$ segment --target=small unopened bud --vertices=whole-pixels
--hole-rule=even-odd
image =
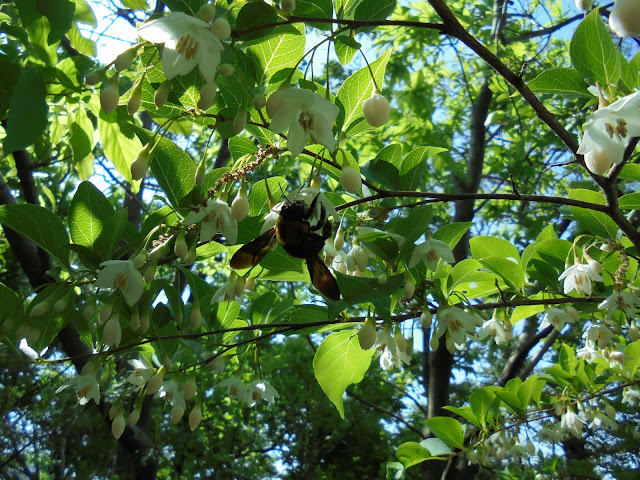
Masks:
[[[358,271],[362,272],[367,268],[368,262],[369,257],[366,251],[361,246],[357,246],[354,253],[355,263]]]
[[[213,21],[210,27],[211,32],[222,41],[227,39],[231,34],[231,28],[229,23],[224,17],[219,17]]]
[[[420,321],[422,328],[426,330],[430,328],[432,324],[432,316],[429,310],[424,310],[421,315],[420,317]]]
[[[180,421],[184,414],[185,410],[180,404],[175,404],[177,405],[174,405],[171,411],[171,419],[174,424],[176,424]]]
[[[387,99],[382,95],[380,91],[374,89],[374,91],[371,97],[364,101],[363,106],[363,113],[366,121],[373,127],[379,127],[387,123],[390,113],[390,105]]]
[[[248,291],[253,291],[255,288],[255,278],[251,277],[252,278],[248,278],[245,283],[245,289]]]
[[[102,325],[110,318],[113,311],[114,306],[113,302],[109,301],[103,305],[103,306],[100,312],[98,320],[98,325]]]
[[[164,253],[166,245],[166,243],[162,243],[151,250],[148,257],[149,262],[156,262],[161,258]]]
[[[121,412],[121,408],[118,403],[114,403],[109,410],[108,415],[110,420],[111,420],[117,415]]]
[[[241,133],[245,129],[247,122],[247,111],[246,107],[241,107],[234,118],[233,125],[234,132],[236,135]]]
[[[207,3],[202,6],[198,12],[198,16],[204,20],[204,21],[209,22],[214,19],[216,11],[214,3]]]
[[[151,160],[151,145],[152,144],[148,143],[140,150],[137,157],[130,167],[131,171],[131,175],[133,180],[140,180],[145,177],[148,168]]]
[[[216,96],[217,88],[217,84],[214,80],[210,83],[208,83],[203,86],[200,91],[200,98],[197,103],[197,107],[201,110],[208,110],[213,104]]]
[[[580,315],[577,309],[570,305],[566,307],[567,314],[568,313],[574,322],[579,322],[580,318]]]
[[[227,77],[233,75],[234,71],[235,71],[235,67],[233,64],[225,63],[220,65],[218,72],[221,75]]]
[[[140,331],[143,335],[147,332],[150,325],[149,316],[149,312],[146,308],[141,314],[140,317]]]
[[[198,242],[194,241],[189,249],[187,253],[183,258],[184,264],[187,266],[191,266],[195,262],[197,254],[196,247],[197,249],[197,243]]]
[[[129,115],[135,114],[139,109],[141,104],[142,98],[142,79],[140,79],[133,88],[131,95],[128,101],[127,108]]]
[[[246,188],[243,184],[237,194],[232,203],[231,208],[231,212],[234,219],[238,222],[240,222],[246,218],[248,214],[250,206],[247,193]]]
[[[116,439],[120,438],[124,431],[126,424],[125,420],[121,411],[115,417],[112,422],[112,433]]]
[[[386,284],[388,277],[386,273],[383,273],[378,276],[378,282],[381,286],[382,285]]]
[[[591,10],[592,4],[593,4],[593,0],[575,0],[575,5],[578,10],[588,11]]]
[[[199,401],[194,408],[192,410],[189,415],[189,424],[190,428],[192,431],[196,429],[201,421],[202,417],[201,405]]]
[[[109,114],[116,110],[119,100],[119,75],[115,74],[109,79],[102,90],[100,94],[100,100],[101,106],[103,110],[106,114]]]
[[[189,248],[186,242],[185,235],[184,231],[180,231],[175,241],[174,248],[174,252],[177,258],[183,258],[187,255]]]
[[[341,260],[338,265],[337,271],[342,274],[347,274],[347,267],[346,263],[342,260]]]
[[[235,282],[234,295],[237,297],[241,296],[244,291],[246,281],[244,277],[240,276],[238,276]]]
[[[191,326],[195,329],[198,329],[200,326],[202,321],[202,317],[200,308],[199,303],[197,299],[195,299],[192,305],[189,317]]]
[[[146,262],[147,258],[147,252],[144,250],[142,250],[134,257],[133,262],[135,268],[138,269],[142,268]]]
[[[414,294],[415,290],[415,285],[411,277],[407,277],[403,288],[404,298],[408,300],[412,298]]]
[[[199,164],[196,171],[195,178],[195,182],[198,187],[201,187],[204,183],[205,178],[206,174],[206,168],[204,158]]]
[[[344,232],[343,230],[340,226],[336,232],[336,234],[334,240],[334,248],[339,251],[342,250],[344,243]]]
[[[584,259],[586,260],[588,265],[591,269],[593,271],[599,274],[602,272],[602,267],[601,263],[594,259],[589,255],[585,252],[584,255]]]
[[[149,381],[147,385],[146,394],[148,395],[152,395],[158,392],[161,387],[163,383],[164,373],[164,367],[161,367],[158,371]]]
[[[127,69],[131,65],[135,59],[137,55],[137,47],[126,50],[115,58],[114,65],[116,71],[120,72]]]
[[[342,171],[340,177],[340,182],[345,191],[353,194],[357,194],[360,190],[362,185],[362,181],[360,175],[356,170],[349,166],[343,166]]]
[[[129,321],[130,325],[130,328],[135,332],[140,326],[140,315],[137,306],[134,306],[132,309]]]
[[[154,280],[157,269],[157,262],[153,261],[155,262],[150,262],[144,272],[143,277],[146,283],[150,284],[153,280]]]
[[[42,301],[37,304],[31,309],[30,314],[31,316],[36,317],[41,316],[49,312],[51,308],[50,300],[48,299]]]
[[[64,311],[67,307],[69,303],[70,298],[70,294],[67,294],[55,302],[54,306],[54,310],[56,313],[60,313]]]
[[[141,407],[137,407],[130,413],[128,421],[129,425],[133,426],[136,425],[140,418],[141,412]]]
[[[161,84],[156,91],[154,95],[154,100],[155,106],[159,109],[164,105],[170,93],[171,89],[171,80],[164,80]]]
[[[320,176],[320,171],[319,168],[317,172],[314,176],[311,181],[309,186],[313,189],[320,189],[322,183],[321,174]]]
[[[375,320],[368,318],[365,323],[358,333],[358,339],[360,346],[363,350],[368,350],[373,347],[376,337],[376,329]]]
[[[119,315],[115,314],[116,315],[112,315],[105,325],[103,331],[103,343],[108,346],[116,346],[116,347],[120,344],[122,333],[119,319]]]
[[[253,97],[252,102],[253,106],[258,110],[259,110],[265,107],[267,102],[266,101],[266,97],[262,94],[257,94]]]
[[[184,385],[184,392],[183,390],[184,399],[188,401],[196,395],[197,386],[196,383],[196,379],[194,375],[190,375]]]
[[[281,0],[280,3],[280,8],[283,12],[288,13],[290,13],[294,11],[296,7],[296,1],[294,0]]]
[[[95,70],[86,75],[85,82],[88,86],[92,86],[96,85],[103,80],[106,71],[104,68],[100,68],[102,69]]]

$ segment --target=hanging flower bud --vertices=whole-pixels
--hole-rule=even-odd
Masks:
[[[287,13],[291,13],[295,10],[296,6],[296,1],[294,0],[281,0],[280,3],[280,8],[283,12]]]
[[[231,33],[231,28],[229,22],[225,18],[221,17],[213,21],[210,28],[211,32],[221,41],[225,40],[230,37]]]
[[[128,423],[132,426],[136,425],[139,420],[141,413],[141,406],[136,406],[129,416]]]
[[[192,266],[195,261],[197,255],[196,246],[197,248],[197,243],[198,242],[194,241],[189,249],[189,250],[183,259],[184,262],[186,266]]]
[[[592,9],[593,0],[575,0],[575,5],[578,10],[588,11]]]
[[[266,97],[262,94],[257,94],[253,97],[252,102],[253,106],[258,110],[259,110],[265,107],[267,102],[266,101]]]
[[[117,72],[120,72],[127,69],[132,64],[135,59],[137,55],[137,47],[129,49],[117,56],[114,62],[114,66]]]
[[[100,94],[100,100],[101,106],[103,110],[106,114],[109,114],[116,110],[119,100],[119,76],[116,72],[107,82]]]
[[[87,75],[85,79],[85,83],[90,86],[92,86],[96,85],[103,80],[106,70],[105,68],[101,68],[93,71],[88,74]]]
[[[238,297],[241,296],[244,291],[246,280],[244,277],[238,276],[236,279],[234,291],[234,296]]]
[[[154,95],[154,101],[156,108],[160,109],[166,102],[170,93],[171,89],[171,80],[164,80],[161,84],[156,91]]]
[[[378,282],[381,286],[382,285],[386,284],[388,277],[386,273],[383,273],[378,276]]]
[[[141,250],[133,259],[133,263],[135,268],[138,269],[142,268],[146,262],[147,258],[147,253],[145,250]]]
[[[197,103],[197,107],[201,110],[208,110],[214,103],[217,91],[217,82],[213,81],[205,84],[200,91],[200,98]]]
[[[201,325],[202,317],[200,307],[197,298],[193,302],[189,317],[191,325],[194,329],[198,329]]]
[[[195,178],[195,182],[198,187],[202,187],[204,183],[206,172],[205,167],[205,163],[204,158],[199,164],[196,171]]]
[[[111,347],[112,346],[119,346],[122,336],[122,332],[121,328],[118,314],[114,314],[107,322],[104,327],[103,332],[103,341],[104,345]]]
[[[362,181],[360,175],[356,170],[349,166],[345,164],[342,169],[340,177],[340,182],[345,191],[350,193],[355,194],[359,193],[362,185]]]
[[[141,104],[142,98],[142,85],[143,83],[141,78],[135,85],[132,90],[132,92],[127,105],[127,110],[130,116],[134,114],[139,110]]]
[[[341,251],[343,247],[344,243],[344,232],[343,230],[340,226],[336,232],[336,234],[334,240],[334,247],[337,251]]]
[[[202,418],[201,404],[202,403],[198,401],[194,408],[192,410],[189,415],[189,424],[191,431],[195,430],[198,426]]]
[[[114,304],[110,300],[103,305],[103,306],[100,312],[98,320],[98,325],[102,325],[110,318],[113,311]]]
[[[179,258],[183,258],[188,254],[189,248],[186,242],[185,233],[182,229],[175,240],[174,249],[175,256]]]
[[[150,262],[147,266],[143,275],[145,282],[149,284],[154,280],[157,268],[157,262],[153,261],[155,262]]]
[[[70,294],[67,294],[61,298],[56,301],[53,308],[56,313],[60,313],[64,311],[68,305],[69,303],[70,298]]]
[[[429,310],[424,310],[421,315],[420,317],[420,321],[422,328],[426,330],[430,328],[432,324],[432,316]]]
[[[161,258],[164,253],[166,245],[166,243],[161,243],[153,248],[149,253],[149,254],[148,258],[149,262],[156,262]]]
[[[198,12],[198,16],[206,22],[209,22],[215,18],[216,9],[215,8],[215,3],[207,3],[201,6]]]
[[[171,419],[174,424],[176,424],[180,421],[184,414],[185,410],[184,406],[180,403],[176,403],[173,407],[171,411]]]
[[[225,63],[219,66],[218,73],[221,75],[227,77],[233,75],[234,71],[235,71],[235,67],[233,64]]]
[[[163,383],[165,368],[161,367],[148,382],[146,392],[147,395],[152,395],[158,392],[161,387]]]
[[[358,333],[358,339],[360,346],[363,350],[368,350],[373,347],[376,339],[376,327],[375,322],[372,318],[368,318],[363,326]]]
[[[231,213],[236,222],[240,222],[246,218],[248,214],[250,205],[249,204],[248,197],[246,189],[244,182],[243,182],[240,189],[237,194],[232,203],[231,208]]]
[[[363,113],[366,121],[373,127],[379,127],[387,123],[390,113],[390,105],[387,99],[383,96],[379,90],[375,89],[374,90],[371,97],[364,101],[363,106]]]
[[[251,277],[251,278],[246,279],[245,284],[245,289],[248,291],[253,291],[255,287],[255,278]]]
[[[595,149],[587,151],[584,155],[584,162],[589,171],[598,175],[604,175],[609,168],[614,164],[613,160],[610,154],[604,149],[595,148]]]
[[[123,433],[126,425],[123,415],[121,409],[115,417],[112,422],[112,433],[116,439],[119,439]]]
[[[233,125],[233,130],[236,135],[240,134],[245,128],[247,123],[247,111],[246,107],[241,107],[234,118]]]
[[[342,274],[347,274],[347,267],[346,263],[342,260],[341,259],[336,270],[337,271]]]
[[[150,324],[149,317],[149,311],[146,309],[141,313],[140,318],[140,333],[145,334],[148,330]]]
[[[408,275],[405,282],[403,289],[404,297],[405,299],[410,300],[413,296],[415,292],[415,285],[412,278]]]
[[[137,305],[132,308],[130,319],[129,318],[130,328],[135,332],[140,326],[140,316],[139,311]]]
[[[140,151],[136,159],[131,166],[131,174],[133,180],[140,180],[145,177],[148,168],[151,160],[151,143],[147,143]]]
[[[362,246],[357,245],[354,251],[355,266],[361,273],[365,270],[368,264],[369,256]]]
[[[613,33],[620,37],[635,36],[640,35],[640,2],[637,0],[615,0],[613,8],[609,17],[609,25]]]
[[[188,401],[196,395],[197,388],[195,375],[190,375],[185,383],[184,388],[183,394],[186,401]]]

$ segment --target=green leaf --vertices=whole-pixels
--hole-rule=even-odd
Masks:
[[[70,30],[75,8],[75,3],[68,0],[36,0],[38,11],[47,18],[51,29],[48,36],[48,44],[52,45],[60,41],[60,38]]]
[[[116,168],[119,173],[129,182],[133,182],[130,170],[131,165],[135,160],[142,147],[140,140],[127,128],[116,120],[118,116],[117,111],[107,116],[101,111],[98,121],[98,127],[101,143],[103,147],[105,156]],[[140,129],[140,127],[129,125],[131,128]]]
[[[340,35],[335,39],[334,44],[335,51],[338,59],[342,65],[346,65],[350,62],[361,47],[361,44],[352,37],[347,35]]]
[[[444,406],[443,408],[456,414],[464,418],[475,425],[475,426],[479,427],[481,426],[480,422],[476,417],[471,407],[469,406],[464,406],[460,408],[451,406]]]
[[[474,259],[469,258],[461,261],[454,265],[449,274],[448,291],[451,294],[457,286],[464,283],[473,282],[476,276],[475,273],[479,271],[482,267],[481,263]]]
[[[436,416],[428,419],[425,422],[426,427],[438,438],[451,448],[455,448],[464,449],[464,433],[462,424],[458,421],[449,417],[440,417]]]
[[[270,36],[261,36],[260,40],[254,42],[246,49],[246,53],[254,62],[259,72],[258,78],[259,82],[268,83],[272,76],[277,72],[286,68],[292,68],[296,66],[299,59],[304,53],[305,43],[304,24],[289,25],[290,28],[286,30]],[[242,9],[244,10],[251,5],[257,5],[249,3]],[[267,7],[272,11],[272,7]]]
[[[385,230],[400,235],[406,240],[401,247],[398,255],[401,260],[407,260],[415,247],[414,242],[427,232],[432,213],[432,208],[429,204],[411,209],[406,217],[396,217],[386,224]]]
[[[445,225],[433,234],[433,238],[447,243],[452,250],[463,237],[466,232],[474,225],[472,222],[453,222]]]
[[[123,6],[130,9],[135,10],[148,10],[149,8],[147,3],[146,0],[122,0]]]
[[[115,251],[119,243],[125,239],[123,238],[127,225],[127,209],[123,210],[120,210],[108,218],[99,236],[94,243],[94,250],[102,260],[110,259]]]
[[[72,150],[74,163],[78,164],[82,164],[83,160],[91,155],[93,148],[94,129],[93,124],[88,117],[84,108],[81,106],[75,110],[74,115],[70,116],[69,130],[70,136],[70,142]],[[93,172],[93,168],[91,168],[91,173]]]
[[[620,209],[627,210],[636,210],[640,209],[640,193],[632,193],[621,196],[618,200],[618,205]]]
[[[578,96],[588,98],[593,98],[593,96],[587,89],[588,86],[583,77],[577,70],[570,68],[552,68],[544,71],[531,81],[527,82],[527,86],[534,92],[539,93],[547,93],[564,95],[569,96]]]
[[[94,185],[86,181],[80,184],[72,200],[69,211],[69,229],[73,243],[79,245],[92,249],[96,241],[100,236],[108,219],[114,215],[114,209],[107,199]]]
[[[59,217],[49,210],[40,206],[31,204],[6,204],[0,206],[0,223],[4,224],[32,241],[64,265],[68,265],[69,259],[69,241],[67,232]]]
[[[173,207],[178,209],[181,205],[181,200],[187,196],[195,187],[195,173],[198,165],[193,160],[185,151],[168,138],[163,137],[159,139],[154,151],[151,163],[151,169],[160,187]],[[143,143],[147,143],[151,140],[153,133],[143,128],[136,126],[132,126],[133,129]]]
[[[391,262],[397,257],[399,249],[397,241],[387,234],[383,232],[370,232],[358,236],[358,238],[364,246],[373,254],[384,261]]]
[[[255,144],[251,139],[246,137],[237,136],[229,139],[228,143],[228,147],[232,157],[235,162],[243,156],[247,155],[251,155],[257,152],[259,150]]]
[[[244,34],[240,38],[243,40],[247,40],[267,37],[269,32],[273,31],[274,27],[258,29],[262,26],[277,23],[280,19],[277,14],[274,7],[262,1],[247,2],[239,12],[236,21],[236,30],[255,30]]]
[[[485,428],[487,423],[487,416],[494,400],[495,396],[484,388],[479,388],[474,391],[469,398],[471,408],[475,416],[480,423],[482,428]]]
[[[405,442],[398,447],[396,451],[396,456],[404,466],[405,468],[409,468],[422,462],[432,458],[430,451],[417,442]]]
[[[504,258],[512,258],[518,262],[520,261],[520,256],[516,247],[514,246],[507,240],[491,236],[478,236],[470,239],[470,248],[473,258],[480,260],[487,257],[494,257],[498,256]]]
[[[362,0],[356,8],[353,17],[356,20],[360,20],[364,21],[371,20],[385,20],[394,11],[396,4],[396,0]]]
[[[370,349],[365,351],[360,347],[357,335],[357,330],[351,329],[333,333],[326,337],[315,353],[313,364],[314,372],[316,379],[327,396],[336,407],[340,415],[344,419],[343,395],[349,385],[360,383],[369,367],[374,351]]]
[[[508,285],[518,292],[520,292],[524,284],[524,273],[520,265],[506,258],[498,257],[484,257],[481,262],[486,269],[502,277]]]
[[[265,180],[260,180],[252,185],[249,194],[250,210],[249,214],[252,216],[256,216],[265,212],[269,209],[268,204],[268,197]],[[277,196],[282,191],[286,191],[287,185],[287,180],[283,177],[275,176],[268,179],[268,183],[269,189],[272,195]]]
[[[640,165],[627,163],[623,167],[619,174],[618,178],[625,180],[640,181]]]
[[[21,309],[22,301],[18,294],[9,287],[0,282],[0,305],[2,305],[2,308],[0,312],[0,319],[4,320],[10,314],[16,310]]]
[[[635,342],[628,344],[625,348],[624,352],[626,360],[625,361],[625,369],[630,372],[631,376],[634,377],[640,366],[640,340],[636,340]]]
[[[598,83],[603,86],[615,84],[621,76],[620,58],[615,45],[601,18],[599,9],[594,9],[577,27],[570,44],[570,55],[573,66],[584,78],[590,84]]]
[[[331,19],[333,12],[333,5],[331,0],[297,0],[296,2],[295,15],[299,17],[306,17]],[[331,23],[326,23],[308,22],[309,25],[315,28],[323,30],[331,30]]]
[[[405,275],[396,275],[389,277],[384,284],[380,284],[377,278],[363,277],[358,277],[336,273],[337,280],[343,299],[348,303],[354,305],[359,303],[372,302],[376,308],[376,313],[386,320],[390,320],[390,307],[391,297],[404,283],[405,279]]]
[[[399,171],[401,181],[405,190],[414,190],[424,183],[424,176],[428,169],[427,160],[437,154],[448,150],[447,149],[438,147],[425,146],[414,149],[405,156]]]
[[[608,239],[608,238],[615,239],[617,235],[618,229],[617,225],[604,213],[583,208],[571,206],[570,210],[576,219],[582,226],[593,234]],[[569,191],[569,198],[572,199],[603,205],[606,203],[603,195],[594,191],[582,189],[573,189]]]
[[[22,70],[13,91],[9,104],[6,132],[6,136],[3,141],[3,147],[5,154],[23,149],[35,143],[46,129],[48,108],[46,98],[46,91],[44,79],[40,70],[34,67],[30,67]]]
[[[344,118],[342,112],[339,114],[337,122],[343,131],[348,132],[350,126],[357,120],[363,117],[362,106],[364,101],[371,96],[373,89],[373,83],[369,69],[366,65],[346,79],[338,91],[336,98],[342,105],[344,109]],[[391,50],[387,50],[375,61],[370,65],[374,75],[377,85],[382,88],[385,70],[391,54]]]

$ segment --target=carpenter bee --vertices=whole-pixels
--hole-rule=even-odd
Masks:
[[[318,291],[331,300],[338,301],[340,297],[340,292],[336,280],[318,254],[323,248],[326,239],[330,238],[332,231],[331,223],[327,220],[327,211],[318,199],[319,192],[308,205],[303,199],[285,203],[280,210],[275,226],[258,237],[240,248],[231,259],[230,264],[233,269],[244,269],[252,267],[258,264],[274,246],[277,240],[288,254],[297,258],[305,258],[312,283]],[[315,225],[311,225],[313,215],[319,207],[319,211]]]

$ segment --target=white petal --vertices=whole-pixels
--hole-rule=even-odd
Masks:
[[[296,117],[291,123],[287,139],[287,144],[288,148],[291,153],[292,157],[294,158],[302,152],[306,144],[307,138],[307,133],[304,129]]]
[[[163,71],[167,79],[170,80],[177,75],[184,75],[193,70],[197,63],[196,56],[189,59],[177,51],[165,46],[162,56],[162,63]]]

